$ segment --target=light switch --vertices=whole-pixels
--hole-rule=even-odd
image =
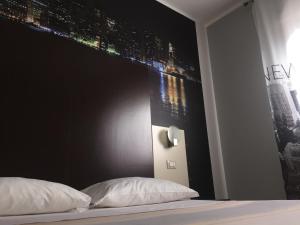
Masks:
[[[167,163],[167,169],[176,169],[176,163],[177,162],[168,160],[166,161]]]

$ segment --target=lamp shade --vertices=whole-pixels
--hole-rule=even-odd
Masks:
[[[174,126],[170,126],[168,129],[167,135],[168,133],[168,138],[171,144],[175,146],[177,146],[180,141],[179,138],[179,130],[178,128]]]

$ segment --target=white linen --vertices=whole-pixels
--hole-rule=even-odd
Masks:
[[[158,204],[137,206],[118,208],[107,208],[91,209],[87,211],[81,212],[73,212],[55,213],[49,214],[27,215],[2,217],[0,217],[0,225],[17,225],[35,223],[63,221],[90,218],[115,216],[133,214],[148,212],[152,212],[166,210],[181,209],[197,207],[217,204],[219,202],[213,201],[187,200],[185,201],[180,201],[165,203]]]
[[[63,212],[74,209],[88,208],[91,200],[89,196],[70,187],[62,184],[39,180],[22,178],[4,177],[0,177],[0,216],[14,215],[35,214],[44,213]]]
[[[299,224],[300,218],[300,201],[224,201],[210,201],[191,200],[184,201],[165,203],[146,206],[139,206],[120,208],[110,208],[94,209],[81,213],[61,213],[29,216],[0,217],[0,225],[16,225],[32,223],[36,223],[36,225],[110,225],[176,225],[269,225],[295,225]]]
[[[98,183],[87,188],[81,191],[92,197],[92,205],[97,208],[104,207],[122,207],[138,205],[152,204],[175,201],[197,197],[200,195],[197,192],[191,189],[180,184],[165,180],[152,178],[130,177],[128,178],[113,179],[104,182]]]

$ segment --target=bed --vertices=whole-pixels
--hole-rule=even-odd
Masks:
[[[192,200],[174,202],[158,204],[139,206],[116,208],[93,209],[81,213],[75,212],[34,215],[18,216],[0,217],[0,225],[7,225],[31,224],[40,225],[101,225],[105,224],[128,225],[193,225],[197,224],[210,225],[220,224],[225,225],[263,225],[270,224],[274,225],[281,224],[299,224],[300,218],[300,201],[214,201]]]

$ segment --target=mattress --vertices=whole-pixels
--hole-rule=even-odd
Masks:
[[[95,209],[80,213],[61,213],[29,216],[0,217],[0,225],[12,225],[33,223],[37,225],[113,225],[201,225],[265,225],[300,224],[300,201],[210,201],[190,200],[177,202],[152,205],[118,208]]]

